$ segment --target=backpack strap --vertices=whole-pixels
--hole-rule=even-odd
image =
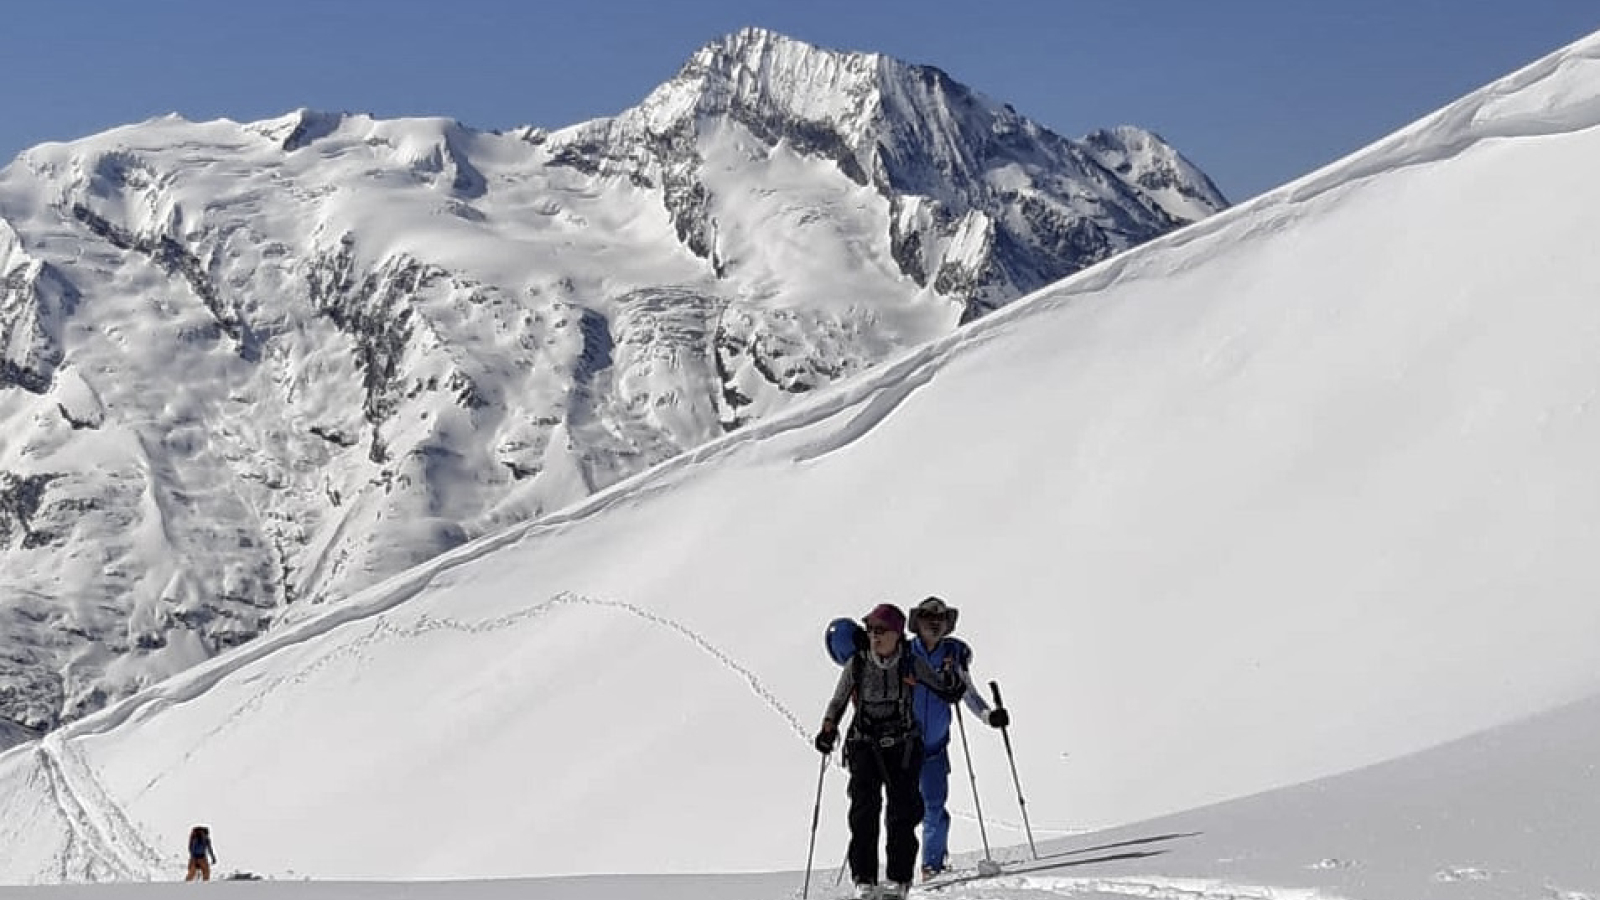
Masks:
[[[912,735],[918,730],[915,717],[915,690],[917,683],[915,673],[915,660],[909,647],[904,647],[896,667],[896,684],[898,688],[895,700],[895,718],[881,721],[898,721],[900,734]],[[847,662],[850,669],[854,697],[859,700],[862,682],[866,676],[869,650],[856,652]],[[864,735],[861,729],[865,723],[858,707],[857,713],[851,720],[850,733],[857,735]]]
[[[915,717],[915,690],[916,686],[915,665],[916,660],[910,647],[903,647],[899,667],[901,687],[899,695],[899,704],[903,724],[908,734],[917,731],[917,725]]]
[[[950,653],[954,654],[955,661],[963,670],[971,667],[973,653],[970,647],[962,640],[951,637],[945,637],[942,642],[950,645]]]

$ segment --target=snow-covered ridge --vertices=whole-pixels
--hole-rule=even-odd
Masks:
[[[1333,164],[1285,188],[1300,200],[1343,183],[1402,166],[1418,165],[1449,158],[1487,140],[1569,133],[1600,125],[1600,98],[1595,87],[1600,81],[1600,35],[1591,35],[1560,52],[1543,58],[1471,94],[1379,142],[1370,154]]]
[[[1446,162],[1482,144],[1498,140],[1575,134],[1600,125],[1600,36],[1600,31],[1507,75],[1347,157],[1183,229],[1141,245],[1138,251],[1124,254],[1012,305],[985,325],[997,328],[1012,315],[1028,316],[1030,302],[1050,304],[1068,302],[1073,295],[1101,292],[1125,277],[1176,274],[1199,263],[1199,254],[1169,252],[1216,239],[1219,233],[1261,234],[1289,229],[1301,218],[1305,205],[1323,194],[1347,189],[1363,180],[1414,166]]]
[[[824,51],[750,30],[710,45],[634,111],[567,129],[484,133],[445,118],[393,120],[301,109],[264,122],[190,122],[168,115],[81,140],[33,147],[0,173],[0,598],[0,719],[46,729],[262,632],[291,605],[345,596],[474,537],[562,507],[618,480],[761,418],[1070,270],[1173,227],[1187,215],[1162,212],[1168,188],[1145,193],[1134,170],[1119,175],[1072,150],[1024,161],[957,144],[990,133],[990,119],[1023,120],[939,75],[878,56]],[[960,159],[948,177],[903,162]],[[893,132],[894,164],[870,150]]]

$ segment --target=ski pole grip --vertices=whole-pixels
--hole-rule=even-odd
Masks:
[[[1000,689],[997,681],[991,681],[990,685],[996,708],[1003,708],[1004,704],[1001,695]]]

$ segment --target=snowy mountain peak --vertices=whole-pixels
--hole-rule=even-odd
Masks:
[[[36,146],[0,173],[0,434],[0,560],[0,718],[46,730],[230,645],[249,640],[299,608],[351,594],[487,531],[567,506],[599,489],[769,415],[1046,283],[1186,222],[1136,181],[1157,152],[1125,151],[1126,173],[932,70],[876,55],[826,51],[762,30],[745,30],[704,47],[668,82],[623,114],[552,131],[479,132],[448,118],[396,119],[303,109],[253,124],[163,117],[70,142]]]
[[[783,152],[826,162],[856,184],[869,187],[891,204],[890,252],[902,276],[962,304],[964,322],[1157,233],[1224,209],[1227,201],[1206,177],[1153,134],[1129,129],[1102,151],[1070,141],[952,79],[940,69],[910,64],[883,55],[825,50],[763,29],[744,29],[700,49],[676,76],[623,115],[560,132],[552,140],[568,162],[663,185],[676,228],[689,251],[721,267],[710,204],[718,190],[703,162],[720,140],[746,141],[742,154]]]
[[[1196,220],[1215,210],[1222,195],[1207,176],[1155,133],[1132,126],[1120,126],[1113,129],[1094,131],[1081,142],[1100,165],[1137,185],[1176,218]]]
[[[694,54],[675,79],[659,90],[669,92],[688,89],[698,94],[697,110],[704,114],[724,114],[737,109],[755,107],[809,121],[839,121],[859,116],[876,102],[881,68],[886,58],[878,55],[827,50],[762,29],[749,27],[707,45]]]
[[[251,129],[277,142],[285,152],[292,152],[308,146],[317,140],[332,134],[351,116],[345,113],[329,113],[302,108],[288,115],[256,124]]]

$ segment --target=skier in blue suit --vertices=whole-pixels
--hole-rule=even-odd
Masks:
[[[913,701],[914,714],[921,729],[925,752],[920,781],[924,810],[922,852],[922,875],[925,880],[944,872],[946,864],[950,816],[946,808],[950,772],[949,745],[953,705],[919,683]],[[960,674],[965,686],[964,700],[974,716],[995,728],[1003,728],[1009,724],[1009,716],[1005,708],[991,708],[975,688],[970,671],[972,650],[962,641],[951,636],[959,612],[937,597],[928,597],[912,610],[909,617],[909,626],[915,637],[910,643],[913,656],[926,661],[932,670],[941,671],[948,660]]]

